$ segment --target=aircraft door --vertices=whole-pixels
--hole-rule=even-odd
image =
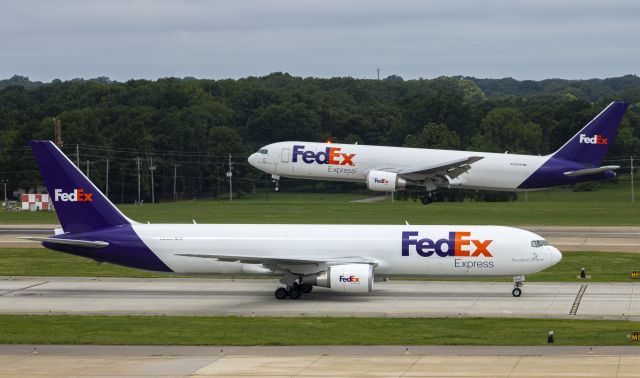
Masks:
[[[283,173],[292,173],[294,168],[293,169],[294,164],[289,164],[290,160],[290,149],[286,148],[281,149],[281,153],[280,172]]]

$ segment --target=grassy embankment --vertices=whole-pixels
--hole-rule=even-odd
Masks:
[[[288,223],[341,224],[403,224],[406,220],[413,224],[488,224],[518,226],[531,225],[564,225],[591,226],[639,225],[640,215],[640,200],[633,205],[630,201],[629,182],[623,177],[619,184],[602,184],[597,192],[574,192],[567,188],[527,193],[528,202],[524,202],[525,196],[522,192],[516,202],[484,202],[436,203],[426,206],[411,200],[405,201],[370,203],[353,203],[348,201],[368,196],[360,194],[312,193],[308,194],[286,193],[270,193],[268,202],[264,193],[230,201],[203,200],[170,202],[151,205],[120,205],[121,210],[131,218],[141,222],[164,223],[191,223],[194,219],[199,223]],[[58,223],[54,212],[0,212],[0,224]]]

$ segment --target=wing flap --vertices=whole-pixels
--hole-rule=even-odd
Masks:
[[[437,164],[427,166],[405,169],[401,169],[396,172],[400,175],[417,175],[430,176],[445,175],[450,178],[454,178],[467,171],[471,168],[471,164],[483,159],[485,157],[479,156],[470,156]]]
[[[110,243],[103,241],[92,241],[71,239],[67,239],[46,237],[21,237],[21,239],[43,242],[54,244],[67,245],[83,247],[94,248],[102,248],[107,247]]]
[[[604,166],[595,168],[591,168],[573,171],[564,172],[564,175],[568,176],[573,177],[603,173],[609,170],[613,170],[618,169],[621,167],[619,166],[612,165],[610,166]]]

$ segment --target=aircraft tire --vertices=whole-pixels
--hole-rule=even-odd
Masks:
[[[297,287],[293,287],[292,289],[288,291],[288,296],[289,294],[290,299],[299,299],[302,295],[302,291],[301,289]]]
[[[304,284],[304,283],[300,285],[300,287],[302,291],[302,293],[308,293],[312,291],[313,287],[313,286],[309,284]]]
[[[289,294],[287,290],[285,288],[279,287],[281,288],[276,289],[274,293],[275,298],[279,300],[285,299]]]
[[[431,198],[430,197],[425,195],[426,196],[421,197],[421,202],[423,205],[427,205],[433,202]]]
[[[512,295],[515,297],[520,297],[522,293],[522,290],[521,289],[516,287],[512,291]]]

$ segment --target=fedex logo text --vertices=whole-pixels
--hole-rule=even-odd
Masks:
[[[54,196],[54,201],[59,202],[92,202],[93,193],[87,193],[82,189],[76,189],[71,193],[65,193],[60,189],[55,189]]]
[[[593,137],[589,137],[585,134],[580,134],[579,141],[579,143],[584,144],[594,144],[607,145],[608,143],[608,139],[599,134],[594,135]]]
[[[350,282],[348,283],[360,282],[360,278],[352,275],[350,276],[346,276],[340,275],[339,277],[339,281],[342,282]]]
[[[378,184],[388,184],[389,182],[389,180],[383,178],[383,179],[374,178],[374,182]]]
[[[412,239],[420,234],[416,231],[406,231],[402,233],[402,256],[409,256],[411,247],[413,246],[417,254],[423,257],[429,257],[435,254],[441,257],[453,256],[460,257],[477,257],[481,256],[488,257],[493,257],[487,248],[493,240],[482,240],[470,239],[472,233],[458,231],[449,233],[448,239],[443,238],[436,241],[428,238],[418,239],[419,238]],[[472,250],[471,244],[475,249]]]
[[[292,162],[297,162],[299,155],[304,163],[309,164],[315,163],[319,164],[340,165],[344,165],[355,166],[353,159],[356,154],[347,154],[340,152],[342,148],[334,147],[328,147],[323,151],[317,152],[304,150],[305,146],[298,145],[294,145],[293,150]]]

